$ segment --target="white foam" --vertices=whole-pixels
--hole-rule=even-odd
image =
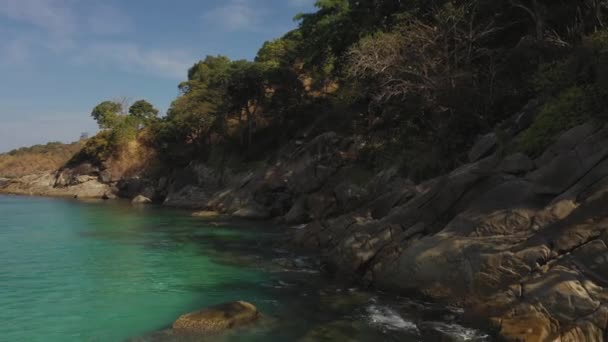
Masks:
[[[396,312],[392,309],[387,307],[375,305],[370,305],[367,309],[369,319],[373,325],[377,325],[390,330],[397,330],[418,331],[418,328],[416,324],[410,321],[404,319]]]
[[[484,341],[488,339],[488,335],[483,334],[478,331],[474,329],[466,328],[460,325],[454,323],[450,324],[439,322],[430,322],[429,325],[434,329],[461,341]]]

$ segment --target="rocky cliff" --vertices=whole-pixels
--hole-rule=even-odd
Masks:
[[[442,177],[415,186],[401,181],[389,171],[380,174],[367,186],[368,195],[380,184],[387,186],[381,195],[369,197],[358,209],[335,218],[314,221],[297,233],[297,242],[303,246],[321,250],[330,269],[344,277],[356,279],[376,288],[401,293],[417,293],[436,301],[465,306],[473,316],[488,318],[502,337],[511,340],[540,341],[602,341],[608,337],[608,209],[608,129],[586,124],[564,133],[540,158],[533,160],[522,154],[503,156],[495,154],[462,167]]]

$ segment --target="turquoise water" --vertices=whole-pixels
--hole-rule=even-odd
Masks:
[[[282,341],[303,340],[400,340],[404,341],[433,340],[418,319],[431,311],[435,318],[450,312],[390,299],[352,289],[343,289],[325,281],[310,264],[310,259],[293,255],[279,243],[282,231],[266,225],[218,224],[190,217],[187,213],[157,208],[136,208],[120,203],[87,203],[65,200],[0,196],[0,341],[92,341],[159,340],[154,333],[167,328],[181,314],[226,301],[245,300],[255,303],[267,318],[261,326],[223,337],[232,340]],[[432,327],[433,333],[452,329],[457,334],[477,334],[450,322],[443,327]]]

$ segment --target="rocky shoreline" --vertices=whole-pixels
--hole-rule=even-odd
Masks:
[[[332,274],[373,288],[400,294],[418,294],[439,303],[462,306],[472,319],[489,323],[500,337],[509,340],[542,341],[600,341],[608,338],[608,213],[605,209],[608,192],[608,129],[588,123],[565,132],[542,156],[534,160],[521,153],[508,154],[501,152],[495,134],[482,137],[470,153],[470,163],[446,175],[418,184],[400,177],[396,169],[387,169],[375,175],[367,175],[352,162],[360,147],[355,140],[329,132],[304,142],[295,141],[283,149],[272,163],[246,172],[221,171],[201,164],[193,164],[164,178],[153,180],[137,178],[114,180],[102,171],[88,166],[46,174],[0,181],[0,192],[33,195],[103,198],[122,197],[172,206],[219,213],[247,219],[271,219],[297,227],[294,243],[298,246],[320,252],[327,268]]]

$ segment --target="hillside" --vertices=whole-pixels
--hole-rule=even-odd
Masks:
[[[16,149],[6,153],[0,154],[0,177],[5,178],[15,178],[40,173],[57,170],[66,164],[74,155],[80,151],[86,142],[84,141],[80,141],[67,144],[59,142],[53,142],[43,145],[38,145]]]

